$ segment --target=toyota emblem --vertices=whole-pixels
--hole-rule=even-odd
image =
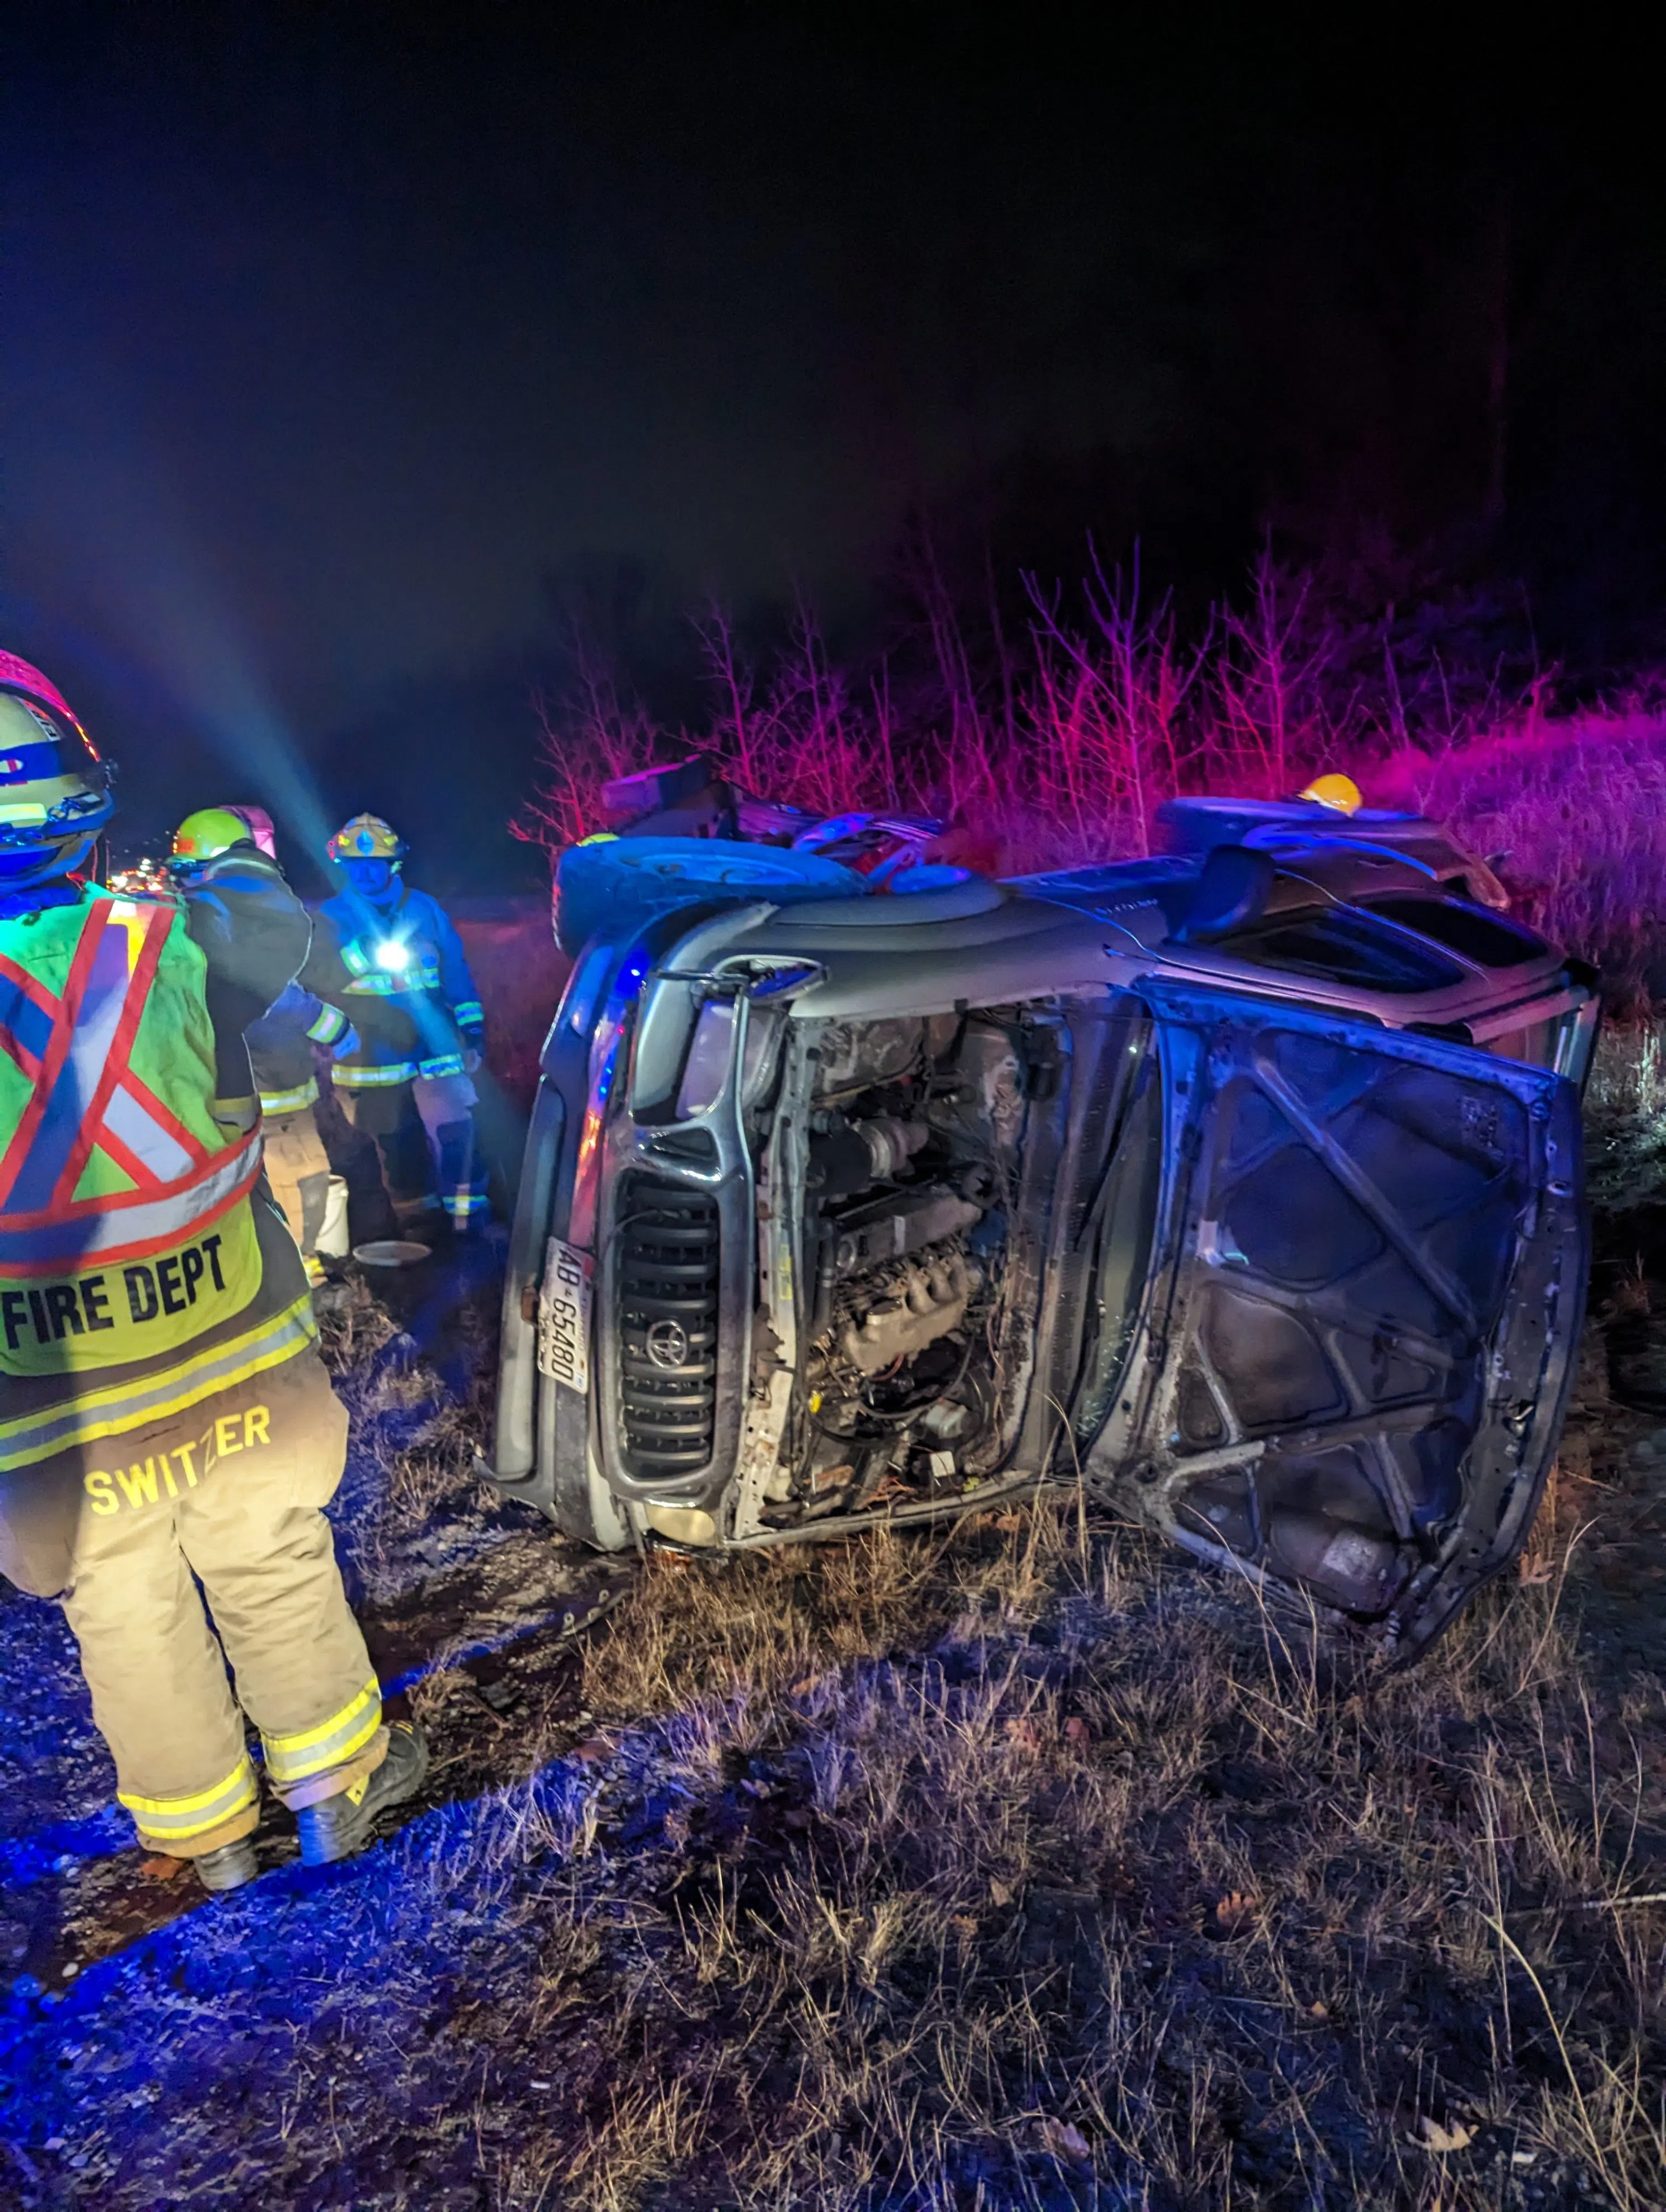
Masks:
[[[648,1330],[646,1341],[648,1356],[654,1364],[665,1369],[676,1369],[685,1364],[689,1349],[688,1340],[683,1327],[676,1320],[663,1318],[654,1322]]]

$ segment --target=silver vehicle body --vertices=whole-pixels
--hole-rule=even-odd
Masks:
[[[1586,1247],[1578,1102],[1596,1018],[1589,976],[1500,914],[1498,886],[1428,824],[1387,817],[1338,833],[1266,808],[1212,819],[1178,825],[1192,851],[1005,884],[785,904],[730,887],[618,926],[580,956],[546,1045],[510,1258],[493,1480],[588,1544],[749,1547],[961,1510],[1052,1481],[1080,1480],[1192,1552],[1299,1600],[1334,1628],[1404,1656],[1419,1651],[1524,1539],[1554,1448],[1582,1309]]]

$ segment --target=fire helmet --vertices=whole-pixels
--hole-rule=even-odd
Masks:
[[[185,818],[175,830],[170,856],[178,861],[199,862],[216,858],[237,844],[252,842],[253,834],[242,810],[216,805],[197,810]]]
[[[1352,817],[1364,804],[1359,788],[1349,776],[1338,773],[1328,773],[1318,777],[1299,793],[1300,799],[1319,804]]]
[[[113,808],[111,765],[101,759],[64,699],[50,680],[19,657],[0,650],[0,886],[21,890],[50,881],[82,866]]]
[[[349,820],[329,842],[327,850],[331,860],[338,863],[350,860],[383,860],[396,866],[403,860],[408,849],[404,842],[385,820],[365,811]]]
[[[227,810],[240,818],[246,826],[247,832],[259,849],[270,858],[277,859],[275,826],[269,812],[259,805],[239,804]]]

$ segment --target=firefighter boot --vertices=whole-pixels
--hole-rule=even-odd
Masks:
[[[245,1837],[199,1855],[191,1862],[204,1888],[213,1893],[222,1893],[236,1889],[257,1877],[258,1866],[252,1838]]]
[[[374,1822],[381,1813],[410,1797],[421,1785],[428,1770],[429,1753],[425,1737],[413,1723],[398,1723],[391,1728],[387,1753],[380,1766],[348,1789],[301,1809],[296,1814],[303,1864],[318,1867],[347,1857],[360,1849],[368,1839]]]

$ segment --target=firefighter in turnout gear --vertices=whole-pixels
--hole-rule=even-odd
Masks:
[[[357,1046],[357,1035],[339,1004],[350,979],[324,938],[314,940],[301,972],[245,1033],[261,1109],[265,1170],[272,1193],[298,1244],[310,1283],[317,1289],[325,1279],[317,1250],[328,1194],[330,1167],[312,1110],[319,1095],[312,1048],[320,1044],[337,1058]],[[262,809],[224,806],[198,810],[181,823],[173,838],[170,870],[176,886],[202,895],[220,867],[257,848],[276,860],[271,823]]]
[[[261,1185],[259,1121],[243,1032],[303,964],[309,923],[277,867],[252,846],[222,856],[208,879],[163,897],[120,897],[80,876],[111,806],[109,774],[55,687],[27,663],[0,653],[0,1571],[27,1593],[59,1599],[78,1643],[95,1720],[113,1755],[119,1794],[149,1850],[192,1860],[210,1890],[232,1889],[254,1875],[259,1784],[245,1744],[246,1715],[262,1735],[266,1781],[297,1816],[303,1860],[322,1864],[358,1847],[376,1814],[416,1790],[428,1756],[417,1733],[384,1727],[379,1686],[344,1595],[323,1509],[343,1471],[346,1422],[315,1348],[315,1326],[299,1252]]]
[[[483,1011],[458,933],[439,902],[401,880],[406,846],[384,820],[361,813],[329,841],[328,854],[347,878],[347,888],[324,902],[319,912],[350,975],[346,1002],[362,1041],[337,1060],[331,1080],[354,1125],[375,1140],[389,1196],[404,1226],[420,1228],[423,1217],[440,1209],[464,1234],[484,1224],[489,1206],[485,1170],[476,1143],[473,1074],[481,1064],[484,1042]]]

